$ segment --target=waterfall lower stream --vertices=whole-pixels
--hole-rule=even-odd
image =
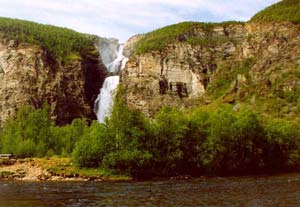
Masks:
[[[95,112],[100,123],[104,123],[105,119],[110,115],[113,104],[113,101],[116,90],[119,84],[120,77],[118,75],[119,71],[125,68],[126,64],[128,60],[123,54],[124,45],[120,44],[117,51],[114,52],[117,54],[114,54],[116,57],[113,62],[109,63],[104,63],[109,73],[114,75],[111,76],[106,78],[104,82],[103,86],[98,97],[95,102]],[[102,57],[101,50],[100,52],[100,53]],[[112,48],[114,47],[109,47]]]

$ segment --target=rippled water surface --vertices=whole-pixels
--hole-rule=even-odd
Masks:
[[[159,206],[163,207],[170,206],[174,207],[205,206],[249,206],[253,207],[260,206],[300,206],[300,174],[265,177],[222,178],[212,178],[183,181],[140,182],[120,183],[66,182],[24,183],[26,182],[0,182],[0,207],[21,207],[68,206],[73,207],[104,206],[108,207],[115,206],[125,207],[140,206]]]

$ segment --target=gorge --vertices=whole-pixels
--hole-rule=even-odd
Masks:
[[[70,29],[20,20],[0,17],[0,206],[167,206],[300,206],[300,22],[300,0],[283,0],[259,12],[246,22],[231,21],[215,23],[193,22],[182,22],[132,36],[123,45],[116,38],[106,38],[74,31]],[[219,9],[225,17],[232,5],[239,14],[252,9],[246,5],[253,5],[267,1],[183,1],[89,1],[45,1],[37,5],[36,1],[26,2],[26,6],[35,5],[36,14],[44,13],[40,6],[51,7],[54,15],[77,15],[72,21],[79,27],[105,36],[106,29],[119,36],[117,31],[128,32],[121,26],[125,23],[136,25],[129,30],[136,32],[135,27],[145,28],[138,16],[145,12],[152,27],[157,18],[161,19],[158,10],[152,14],[149,4],[161,7],[172,5],[169,13],[163,10],[163,16],[174,21],[195,9],[197,20],[204,4],[210,4],[212,13]],[[130,23],[124,14],[135,17]],[[114,10],[115,6],[121,7],[120,13]],[[245,5],[245,9],[239,8],[235,5]],[[100,23],[105,25],[104,29],[98,28]],[[59,18],[61,24],[68,19]],[[101,18],[92,18],[97,13]],[[180,7],[177,14],[174,7]],[[109,21],[111,17],[118,22]]]
[[[71,30],[19,20],[0,19],[0,27],[2,42],[0,46],[0,108],[1,120],[4,124],[0,134],[0,149],[2,153],[15,155],[20,158],[29,157],[43,157],[57,155],[68,157],[76,165],[66,164],[68,172],[73,172],[74,165],[78,171],[86,168],[112,170],[108,172],[121,173],[140,178],[178,176],[185,174],[193,176],[208,175],[240,175],[267,172],[296,171],[300,169],[300,128],[299,124],[300,104],[300,60],[300,32],[299,21],[284,14],[297,14],[293,12],[283,14],[282,11],[292,8],[300,9],[296,0],[285,0],[259,13],[247,22],[226,22],[218,23],[184,22],[168,26],[143,34],[133,36],[123,46],[115,39],[106,39],[91,35],[81,34]],[[66,175],[65,168],[55,168],[52,173]],[[15,35],[24,32],[23,36]]]

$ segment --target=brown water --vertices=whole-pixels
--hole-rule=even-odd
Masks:
[[[23,182],[0,182],[0,207],[36,207],[53,206],[86,207],[92,206],[107,207],[119,207],[148,206],[173,207],[224,206],[243,206],[248,207],[268,206],[272,207],[283,206],[300,206],[300,174],[292,174],[279,176],[259,177],[225,178],[207,178],[185,181],[138,182],[122,183],[62,182],[29,183]]]

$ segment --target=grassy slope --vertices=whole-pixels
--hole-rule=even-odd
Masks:
[[[300,0],[284,0],[267,8],[256,14],[251,20],[251,21],[255,22],[276,21],[289,21],[295,23],[299,23],[300,21]]]
[[[84,34],[79,33],[75,31],[65,28],[58,27],[49,25],[45,25],[23,20],[4,18],[0,17],[0,34],[3,38],[8,39],[13,39],[22,42],[39,45],[45,48],[50,54],[52,58],[58,62],[64,62],[68,59],[73,59],[82,55],[84,51],[93,46],[93,41],[91,36]]]
[[[183,22],[168,26],[155,30],[144,35],[137,43],[135,49],[135,53],[137,55],[152,51],[162,51],[169,44],[175,42],[186,42],[193,45],[198,44],[205,45],[209,44],[213,44],[217,42],[223,40],[218,39],[214,39],[208,35],[214,26],[225,26],[229,24],[239,23],[241,22],[234,22],[212,23],[190,22]],[[300,0],[284,0],[269,7],[255,15],[251,20],[256,22],[261,21],[288,21],[296,23],[300,22]],[[205,31],[207,36],[203,38],[200,38],[195,35],[195,31],[198,29],[202,29]]]
[[[168,44],[176,42],[186,42],[190,44],[213,44],[213,42],[220,41],[214,39],[210,37],[213,27],[219,26],[223,26],[231,24],[240,24],[240,22],[234,22],[212,23],[188,22],[184,22],[172,25],[158,29],[144,35],[137,43],[135,49],[135,54],[141,54],[152,51],[162,51]],[[204,30],[207,35],[205,38],[197,37],[195,31],[199,29]]]

